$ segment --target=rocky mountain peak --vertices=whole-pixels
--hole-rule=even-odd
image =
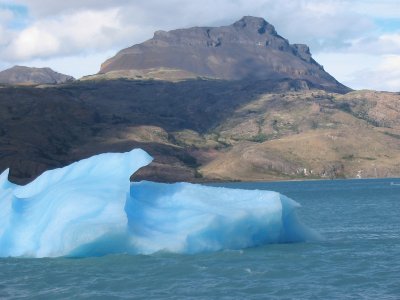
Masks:
[[[307,45],[297,44],[291,45],[288,40],[280,36],[272,25],[262,18],[246,16],[230,25],[218,27],[196,27],[166,31],[156,31],[152,39],[122,50],[115,56],[103,63],[100,70],[101,74],[112,72],[114,77],[120,74],[140,74],[141,78],[148,78],[147,73],[158,74],[156,70],[162,70],[163,80],[168,79],[168,72],[187,74],[192,78],[198,76],[210,78],[229,80],[279,80],[284,79],[305,81],[305,86],[309,85],[336,91],[348,91],[349,89],[338,82],[330,75],[312,58],[310,50]]]
[[[13,67],[0,72],[0,84],[21,85],[27,85],[50,84],[57,84],[72,81],[75,79],[71,76],[59,73],[47,67],[43,68],[39,68],[22,66],[13,66]]]
[[[268,33],[273,35],[277,35],[277,33],[273,25],[269,24],[265,19],[258,17],[248,16],[244,16],[243,18],[235,22],[233,25],[236,28],[244,30],[248,30],[254,32],[258,32],[259,34],[263,34]]]

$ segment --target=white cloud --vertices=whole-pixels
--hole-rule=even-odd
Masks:
[[[13,19],[13,12],[8,9],[0,9],[0,24],[5,24]]]
[[[36,26],[34,26],[25,30],[18,35],[15,40],[11,42],[10,46],[6,48],[6,52],[9,58],[18,60],[30,58],[34,57],[47,56],[56,53],[60,47],[58,41],[54,36],[49,33],[42,30]]]
[[[163,30],[192,26],[228,25],[239,19],[244,15],[251,15],[263,17],[277,28],[279,33],[291,41],[309,44],[314,52],[329,48],[329,49],[349,46],[348,41],[356,38],[365,33],[375,29],[375,25],[372,19],[354,11],[349,13],[347,5],[343,5],[343,1],[299,0],[284,1],[268,0],[238,0],[234,1],[222,0],[205,0],[200,2],[179,0],[163,1],[148,0],[144,2],[137,2],[126,7],[122,13],[124,22],[135,22]]]
[[[115,54],[115,50],[108,50],[95,53],[88,55],[80,55],[59,57],[47,59],[36,59],[28,61],[21,61],[19,64],[32,67],[47,67],[49,66],[56,71],[65,74],[74,76],[76,78],[80,78],[86,75],[94,74],[98,72],[100,68],[100,63],[111,57]],[[4,66],[4,68],[12,66],[10,65]]]
[[[398,33],[383,34],[376,37],[372,37],[360,39],[353,41],[352,46],[347,50],[353,52],[361,52],[373,54],[395,54],[400,53],[400,32]]]
[[[13,12],[11,10],[2,8],[0,4],[0,47],[3,47],[9,43],[11,36],[11,31],[6,27],[8,27],[8,23],[13,20],[14,16]]]
[[[374,18],[400,18],[399,0],[378,0],[380,1],[372,0],[346,0],[345,3],[349,10],[357,12],[361,14],[370,16]]]
[[[339,45],[346,46],[346,41],[357,37],[363,32],[372,30],[374,25],[370,18],[353,11],[349,13],[350,4],[346,1],[340,0],[295,0],[287,1],[265,0],[238,0],[234,1],[226,0],[205,0],[200,2],[188,0],[176,0],[162,1],[158,0],[136,1],[119,0],[115,1],[101,0],[75,0],[65,1],[43,0],[16,0],[17,3],[27,5],[30,9],[31,13],[42,18],[51,18],[84,10],[99,11],[119,8],[121,21],[127,26],[136,26],[154,30],[161,29],[165,30],[183,27],[207,25],[225,25],[237,20],[244,15],[253,15],[265,17],[271,23],[275,25],[280,33],[292,41],[305,43],[309,44],[314,52],[324,48],[333,48]]]
[[[39,20],[18,33],[10,42],[8,46],[4,49],[3,54],[10,60],[15,61],[39,58],[54,57],[75,54],[81,54],[99,51],[103,51],[111,48],[128,39],[130,34],[136,29],[132,26],[125,26],[119,22],[118,13],[118,9],[111,9],[102,11],[80,11],[72,14],[64,15],[59,18]]]
[[[354,89],[370,89],[386,91],[400,92],[400,55],[377,55],[357,53],[324,53],[316,56],[316,59],[322,64],[327,71],[335,77],[340,79],[342,83]]]
[[[400,92],[400,55],[386,55],[382,57],[381,61],[376,68],[368,68],[359,71],[354,74],[354,79],[352,84],[357,88],[365,88],[379,90],[391,91]]]
[[[0,65],[8,65],[21,62],[54,63],[64,61],[80,63],[91,56],[99,59],[98,68],[103,61],[103,53],[110,53],[147,39],[158,29],[168,30],[178,28],[194,26],[217,26],[230,24],[245,15],[253,15],[263,17],[277,28],[278,33],[293,43],[305,43],[309,45],[313,55],[339,80],[358,88],[359,84],[353,77],[360,70],[368,71],[382,70],[378,66],[390,55],[400,53],[400,31],[386,32],[375,19],[400,18],[400,13],[398,0],[261,0],[206,0],[202,1],[182,0],[148,0],[144,1],[122,0],[73,0],[65,1],[43,0],[0,0],[6,9],[0,9]],[[22,28],[12,28],[8,26],[17,16],[10,7],[20,5],[27,6],[27,20]],[[85,68],[81,66],[76,66],[80,71],[67,72],[78,77]],[[86,69],[92,73],[94,68],[90,67]],[[397,82],[388,78],[387,82]],[[381,84],[381,89],[389,86]],[[388,74],[397,75],[392,72],[385,72]]]

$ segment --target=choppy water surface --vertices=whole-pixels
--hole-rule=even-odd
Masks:
[[[93,298],[114,299],[122,298],[147,299],[275,299],[308,299],[400,299],[400,186],[391,183],[400,183],[399,179],[381,179],[377,180],[365,180],[224,184],[231,187],[274,190],[290,197],[302,204],[299,214],[302,221],[322,234],[325,240],[309,243],[268,245],[263,247],[233,251],[225,251],[205,254],[183,255],[160,253],[153,255],[121,255],[76,259],[65,258],[39,259],[0,258],[0,299],[52,299],[89,299]]]

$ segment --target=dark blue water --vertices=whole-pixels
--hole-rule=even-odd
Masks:
[[[193,299],[400,299],[400,186],[389,184],[393,182],[400,183],[400,179],[380,179],[374,180],[324,181],[223,184],[230,187],[275,190],[292,198],[302,204],[299,215],[302,221],[322,234],[323,240],[310,243],[270,245],[258,248],[194,255],[182,255],[163,253],[148,256],[140,255],[136,256],[122,255],[76,259],[61,258],[45,259],[20,259],[14,258],[0,259],[0,299]]]

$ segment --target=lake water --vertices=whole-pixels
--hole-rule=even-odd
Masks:
[[[315,229],[323,236],[323,240],[309,243],[267,245],[257,248],[192,255],[160,253],[153,255],[113,255],[102,257],[74,259],[70,258],[34,259],[0,258],[0,299],[195,299],[400,299],[400,185],[392,185],[391,181],[400,184],[400,179],[378,179],[374,180],[343,180],[296,182],[250,183],[232,183],[223,185],[233,188],[262,189],[278,191],[302,204],[298,212],[303,223]]]

